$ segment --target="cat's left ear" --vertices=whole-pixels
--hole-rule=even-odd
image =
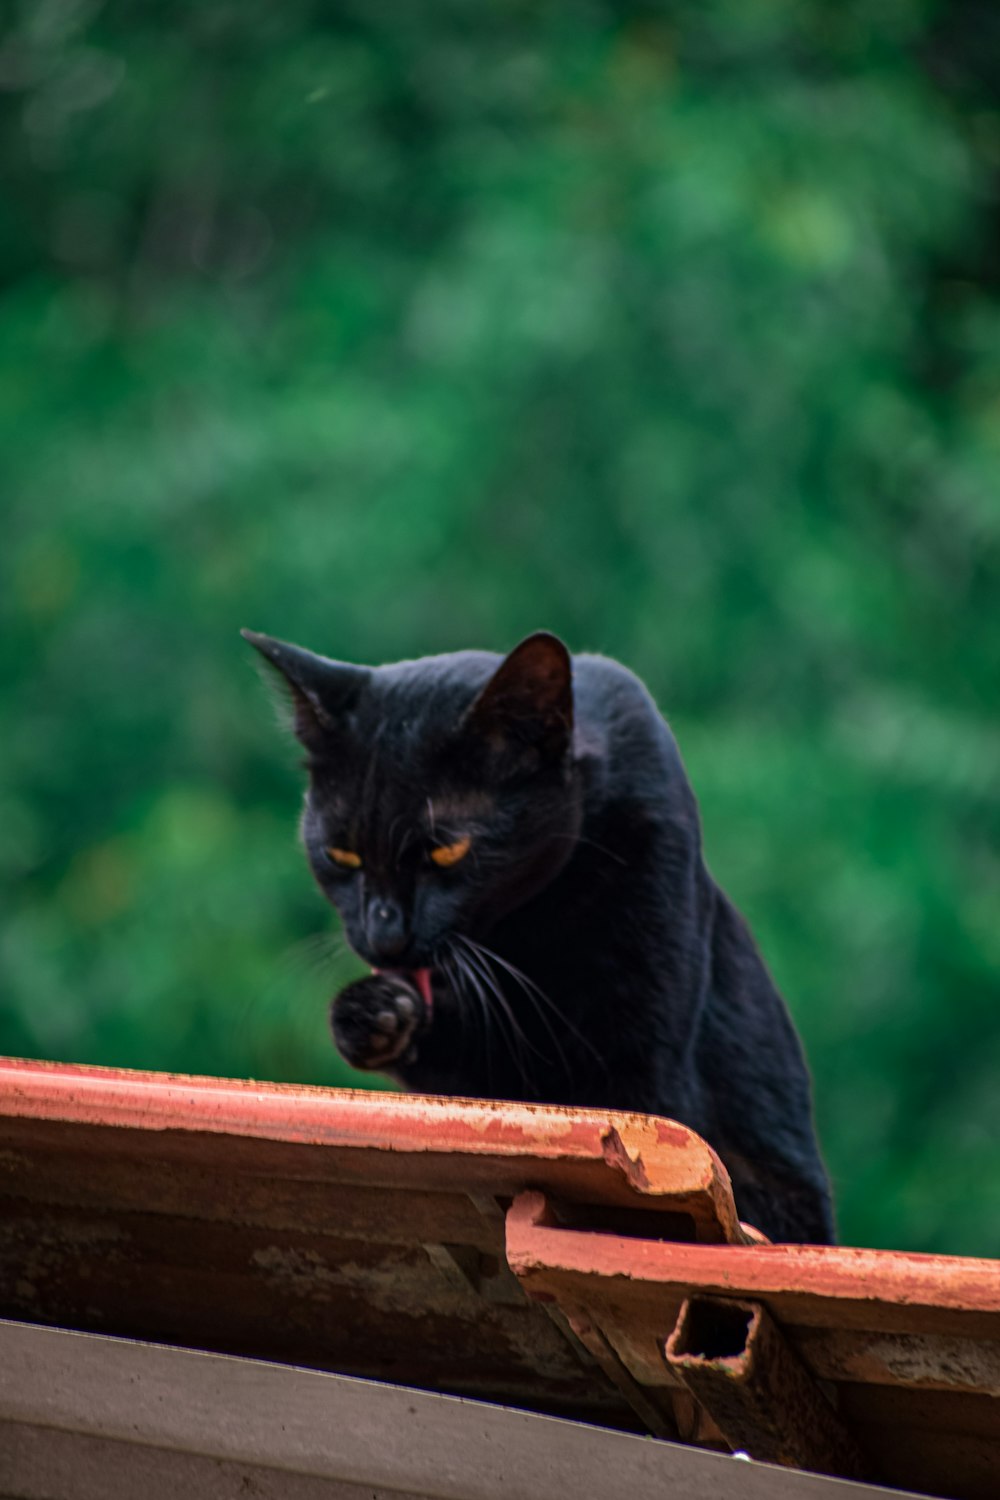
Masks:
[[[552,633],[539,631],[523,640],[505,659],[475,700],[465,719],[465,728],[486,740],[496,752],[513,752],[521,759],[525,750],[536,752],[548,762],[560,758],[571,745],[573,726],[572,658],[563,642]]]
[[[329,748],[332,738],[343,731],[343,718],[355,704],[370,675],[367,669],[331,660],[298,646],[245,629],[240,633],[283,677],[291,698],[293,733],[307,749],[316,752]]]

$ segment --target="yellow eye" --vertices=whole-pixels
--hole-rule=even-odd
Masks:
[[[362,862],[361,857],[355,852],[335,847],[328,847],[325,852],[335,863],[343,867],[354,869],[360,868]]]
[[[430,850],[430,857],[434,863],[440,867],[447,867],[455,864],[465,857],[470,847],[471,841],[469,837],[465,837],[453,843]]]

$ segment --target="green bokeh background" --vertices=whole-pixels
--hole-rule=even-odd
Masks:
[[[1000,498],[1000,284],[998,278],[1000,12],[972,4],[742,0],[676,5],[474,3],[25,0],[0,37],[0,466],[2,470],[0,824],[0,1051],[59,1059],[337,1084],[352,1081],[326,1038],[325,1000],[357,967],[323,939],[335,929],[295,846],[299,775],[237,632],[245,624],[351,660],[380,661],[475,645],[504,649],[539,625],[623,660],[644,676],[674,725],[702,806],[710,866],[748,916],[807,1043],[844,1239],[857,1243],[1000,1255]]]

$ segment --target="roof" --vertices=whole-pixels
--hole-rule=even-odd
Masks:
[[[725,1171],[707,1144],[681,1125],[644,1116],[124,1072],[12,1060],[0,1061],[0,1159],[4,1167],[0,1247],[0,1316],[275,1361],[474,1397],[715,1447],[745,1446],[757,1456],[968,1500],[1000,1494],[1000,1263],[880,1251],[750,1244],[737,1219]]]

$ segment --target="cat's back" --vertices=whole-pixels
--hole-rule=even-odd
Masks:
[[[582,753],[600,758],[607,776],[623,789],[651,781],[658,782],[665,772],[681,769],[680,756],[672,733],[647,687],[636,674],[612,658],[583,652],[572,657],[578,744]]]

